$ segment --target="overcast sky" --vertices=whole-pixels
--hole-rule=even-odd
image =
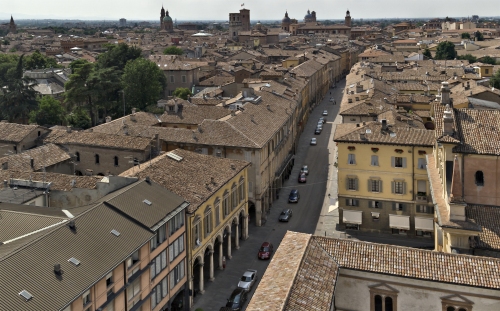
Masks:
[[[458,17],[471,15],[488,16],[492,14],[500,15],[494,8],[496,0],[476,0],[472,2],[468,0],[352,0],[339,1],[323,0],[308,1],[302,0],[254,0],[245,2],[245,8],[251,9],[251,21],[281,19],[287,9],[291,18],[302,20],[308,9],[316,11],[318,19],[340,19],[344,18],[346,10],[350,10],[353,19],[362,18],[429,17]],[[10,18],[10,14],[20,19],[44,19],[48,18],[59,19],[97,19],[116,20],[123,17],[129,20],[155,20],[159,19],[162,1],[153,0],[29,0],[0,0],[0,19]],[[227,20],[229,12],[238,12],[244,0],[178,0],[163,2],[164,8],[168,9],[172,18],[180,20]]]

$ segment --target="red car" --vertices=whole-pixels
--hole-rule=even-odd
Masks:
[[[260,259],[270,259],[272,255],[273,250],[273,246],[272,244],[268,242],[264,242],[261,246],[260,250],[259,248],[258,257]]]
[[[301,183],[306,183],[307,179],[306,181],[306,174],[304,173],[300,174],[299,173],[298,182]]]

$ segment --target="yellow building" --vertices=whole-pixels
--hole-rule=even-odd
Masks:
[[[239,249],[239,240],[248,238],[248,174],[249,162],[205,155],[181,149],[177,149],[166,153],[152,160],[150,164],[137,167],[126,172],[128,177],[148,178],[183,198],[191,204],[186,210],[186,225],[187,273],[190,291],[203,294],[205,281],[214,281],[214,268],[223,269],[226,260],[232,259],[232,249]]]
[[[415,125],[389,124],[385,118],[379,122],[364,122],[360,124],[343,124],[337,125],[334,139],[338,146],[338,194],[340,217],[340,224],[342,228],[373,232],[384,232],[402,235],[431,237],[433,230],[433,208],[431,204],[429,186],[426,168],[425,155],[432,152],[434,132],[419,128]]]

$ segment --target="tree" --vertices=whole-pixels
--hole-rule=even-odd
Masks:
[[[439,43],[436,50],[435,59],[438,60],[451,60],[455,59],[457,54],[455,50],[455,47],[453,43],[448,41],[444,41]]]
[[[40,125],[61,125],[64,119],[65,111],[60,102],[57,100],[50,96],[43,96],[40,100],[39,105],[37,110],[31,111],[29,119],[29,123],[36,123]]]
[[[24,65],[25,69],[28,70],[47,68],[56,68],[60,67],[57,63],[55,59],[49,58],[43,55],[37,50],[31,55],[26,57],[26,59]]]
[[[467,32],[465,32],[461,34],[461,38],[464,39],[470,39],[471,37],[469,33]]]
[[[490,86],[491,86],[497,89],[500,89],[500,70],[498,70],[490,79]]]
[[[432,55],[429,49],[427,48],[426,48],[423,53],[423,56],[427,57],[428,59],[432,59]]]
[[[496,64],[496,60],[489,56],[483,56],[485,57],[481,58],[481,62],[485,64],[497,65]]]
[[[0,98],[0,108],[5,117],[11,122],[17,118],[21,118],[24,122],[31,111],[37,108],[38,104],[37,99],[38,92],[34,90],[34,86],[36,86],[36,80],[23,76],[24,54],[19,59],[15,69],[13,68],[9,69],[7,73],[9,77],[6,84],[3,89],[3,93]]]
[[[135,47],[131,47],[125,43],[121,43],[117,45],[108,45],[108,51],[98,56],[97,63],[97,67],[100,69],[114,67],[119,70],[123,71],[128,61],[134,60],[142,56],[142,49]]]
[[[480,31],[476,31],[474,35],[478,42],[479,41],[484,41],[484,37],[482,33]]]
[[[164,49],[163,53],[166,55],[182,55],[184,54],[183,50],[174,46],[171,46]]]
[[[188,96],[192,95],[191,91],[187,88],[176,88],[173,94],[175,96],[183,99],[186,100],[188,99]]]
[[[478,59],[474,56],[470,54],[466,54],[466,55],[459,56],[458,59],[464,60],[468,60],[470,64],[471,63],[475,63],[477,60]]]
[[[85,61],[77,64],[73,61],[74,69],[73,74],[71,74],[68,81],[65,85],[65,102],[67,102],[69,108],[76,106],[83,106],[92,104],[91,94],[88,87],[87,82],[88,79],[93,70],[94,66],[93,64]]]
[[[72,127],[84,129],[91,127],[91,119],[87,111],[81,107],[76,107],[71,114],[68,115],[67,120],[68,122]]]
[[[163,89],[166,84],[166,80],[163,73],[154,62],[141,58],[128,62],[125,68],[122,78],[122,83],[125,94],[128,111],[133,107],[138,108],[141,110],[150,105],[155,105],[160,97]]]

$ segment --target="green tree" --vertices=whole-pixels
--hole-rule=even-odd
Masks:
[[[464,60],[468,60],[470,64],[471,63],[475,63],[477,60],[478,59],[474,56],[470,54],[466,54],[466,55],[459,56],[458,59]]]
[[[449,41],[444,41],[439,43],[436,50],[435,59],[438,60],[451,60],[455,59],[457,54],[455,50],[455,47],[453,43]]]
[[[112,114],[112,115],[116,116],[118,107],[118,101],[119,99],[118,92],[121,88],[121,72],[114,67],[100,69],[94,68],[93,72],[90,75],[87,80],[87,85],[93,99],[92,106],[87,108],[92,109],[92,111],[98,115],[100,110],[103,110],[104,115]]]
[[[461,34],[461,38],[464,39],[470,39],[471,37],[469,33],[467,32],[465,32]]]
[[[15,69],[13,68],[9,69],[7,73],[9,77],[6,84],[3,89],[3,93],[0,98],[0,106],[2,114],[11,122],[20,117],[25,122],[27,117],[32,110],[36,109],[38,105],[37,98],[38,92],[34,90],[34,86],[36,86],[36,80],[23,76],[24,54],[19,59]]]
[[[128,61],[138,59],[142,54],[142,49],[135,47],[131,47],[125,43],[121,43],[117,45],[108,45],[108,50],[100,55],[97,60],[97,67],[101,69],[105,68],[116,67],[117,70],[123,71]]]
[[[154,62],[141,58],[128,62],[125,68],[122,78],[122,83],[125,94],[126,100],[127,111],[134,107],[143,110],[150,105],[155,105],[160,97],[163,89],[166,84],[166,80],[163,73]]]
[[[498,70],[490,79],[489,83],[491,84],[489,85],[497,89],[500,89],[500,70]]]
[[[29,119],[29,123],[36,123],[40,125],[47,125],[51,126],[56,125],[61,125],[64,119],[65,111],[60,102],[52,97],[50,96],[43,96],[40,100],[39,105],[37,110],[31,111]]]
[[[170,46],[165,49],[164,48],[163,54],[168,55],[182,55],[184,54],[183,50],[174,46]]]
[[[45,68],[56,68],[60,67],[55,59],[49,58],[43,55],[37,50],[32,54],[28,56],[27,55],[24,65],[25,69],[28,70],[38,69]]]
[[[3,40],[2,40],[1,44],[4,45],[10,45],[10,41],[6,39],[5,39]]]
[[[480,31],[476,31],[474,35],[478,42],[479,41],[484,41],[484,37],[482,33]]]
[[[432,59],[432,55],[429,49],[427,48],[426,48],[423,53],[423,56],[427,57],[428,59]]]
[[[90,91],[87,84],[87,81],[93,71],[94,65],[88,62],[81,62],[77,64],[73,62],[74,67],[73,72],[70,76],[68,81],[65,85],[65,101],[70,109],[76,106],[88,106],[92,104],[91,92]]]
[[[72,113],[68,115],[67,120],[68,122],[72,127],[84,129],[91,127],[91,119],[87,111],[81,107],[76,107],[72,112]]]
[[[489,56],[483,56],[485,57],[481,58],[481,62],[485,64],[497,65],[496,64],[496,60]]]
[[[173,94],[175,96],[182,99],[187,100],[188,96],[192,95],[191,91],[187,88],[176,88]]]

